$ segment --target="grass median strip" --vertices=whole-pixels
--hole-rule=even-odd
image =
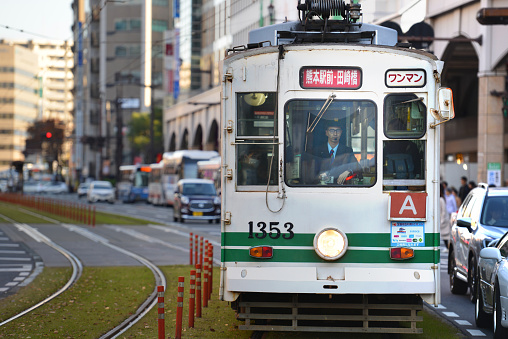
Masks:
[[[96,338],[118,324],[130,314],[134,312],[155,288],[152,272],[143,267],[89,267],[84,270],[82,277],[71,289],[41,308],[9,323],[0,329],[0,338],[52,338],[56,337],[69,338],[75,337]],[[235,315],[228,302],[219,301],[217,297],[219,269],[214,267],[214,286],[211,299],[207,308],[203,308],[203,317],[195,319],[195,328],[188,328],[189,275],[191,267],[187,265],[161,267],[167,279],[168,286],[165,295],[166,337],[174,337],[176,320],[177,282],[179,276],[185,277],[185,289],[182,338],[249,338],[253,332],[237,330],[242,321],[236,320]],[[0,301],[1,314],[0,319],[4,320],[40,301],[63,285],[70,274],[70,269],[45,268],[43,272],[28,286],[21,288],[17,294]],[[420,325],[424,330],[423,335],[417,335],[419,339],[442,338],[462,338],[457,329],[436,316],[431,312],[423,311],[424,320]],[[119,337],[123,338],[157,338],[157,306],[129,330]],[[266,339],[285,338],[329,338],[331,333],[281,332],[267,333]],[[341,333],[340,338],[387,338],[382,334],[357,334]],[[399,335],[399,338],[415,338],[410,335]]]
[[[30,224],[30,223],[35,224],[48,223],[48,221],[42,218],[37,217],[31,214],[21,212],[18,207],[56,220],[61,222],[73,224],[81,224],[74,220],[45,212],[13,204],[5,203],[0,203],[0,214],[8,217],[18,222]],[[98,224],[132,225],[137,225],[158,224],[151,221],[125,216],[101,212],[96,212],[96,218],[95,223]]]
[[[24,316],[10,322],[2,327],[0,337],[27,338],[76,338],[80,337],[91,338],[96,338],[120,323],[137,309],[142,302],[151,294],[154,288],[153,274],[147,267],[87,267],[76,284],[55,299]],[[27,303],[20,303],[19,300],[36,300],[30,298],[32,291],[56,279],[55,275],[59,275],[52,269],[45,268],[43,273],[30,285],[20,290],[17,294],[0,301],[0,309],[2,309],[2,318],[4,318],[4,307],[9,307],[11,315],[31,306]],[[44,298],[36,298],[40,301]]]

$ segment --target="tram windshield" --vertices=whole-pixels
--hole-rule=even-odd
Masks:
[[[289,101],[285,107],[285,178],[287,186],[321,186],[326,187],[349,186],[357,186],[362,187],[374,185],[376,180],[376,105],[370,100],[322,100],[298,99]]]

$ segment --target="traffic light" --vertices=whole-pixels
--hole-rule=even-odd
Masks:
[[[48,139],[51,139],[52,137],[52,133],[50,132],[46,132],[45,136],[47,140]]]
[[[485,25],[508,25],[508,8],[507,7],[503,8],[481,8],[477,13],[477,20],[480,24]]]

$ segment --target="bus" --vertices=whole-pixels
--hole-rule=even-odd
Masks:
[[[143,201],[147,202],[148,198],[148,179],[151,169],[149,165],[123,165],[119,167],[120,175],[120,182],[116,184],[118,199],[125,203],[131,203],[139,201]]]
[[[436,307],[440,302],[439,126],[454,117],[452,91],[440,85],[444,63],[428,52],[398,45],[397,31],[384,27],[361,23],[361,6],[353,1],[298,1],[299,20],[260,28],[249,33],[249,44],[228,50],[222,66],[221,120],[222,194],[220,299],[230,302],[239,319],[245,320],[242,330],[275,331],[422,333],[422,328],[417,327],[424,301]]]
[[[183,179],[188,179],[198,178],[198,169],[197,162],[210,159],[219,156],[219,153],[215,151],[189,150],[181,150],[173,152],[165,152],[162,157],[164,182],[166,182],[166,201],[168,205],[173,206],[174,193],[178,180]]]
[[[150,164],[151,171],[150,171],[148,183],[148,203],[152,204],[156,206],[163,206],[167,204],[166,198],[164,178],[168,178],[163,176],[163,162],[161,161],[158,163]]]
[[[208,160],[197,161],[198,171],[198,178],[208,179],[213,181],[216,189],[220,196],[220,182],[221,164],[221,160],[220,156],[218,157],[212,158]]]

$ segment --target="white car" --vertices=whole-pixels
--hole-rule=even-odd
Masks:
[[[51,181],[42,186],[42,193],[55,194],[61,194],[66,193],[68,192],[68,188],[66,183],[64,182],[55,181]]]
[[[77,191],[78,197],[79,198],[83,197],[81,196],[86,196],[88,192],[90,185],[90,183],[81,183],[78,187]]]
[[[37,194],[42,192],[42,189],[44,185],[42,182],[38,181],[28,180],[30,181],[25,181],[23,184],[23,192],[27,194],[33,194],[37,193]]]
[[[87,195],[87,199],[89,203],[92,203],[100,201],[106,201],[112,204],[115,202],[115,190],[110,182],[106,181],[93,181],[90,185]]]
[[[478,327],[486,327],[493,324],[494,330],[494,338],[508,338],[508,319],[506,315],[508,312],[508,264],[507,260],[508,254],[508,231],[504,236],[490,246],[483,248],[480,252],[478,267],[478,272],[479,286],[476,300],[475,315],[475,320]]]

